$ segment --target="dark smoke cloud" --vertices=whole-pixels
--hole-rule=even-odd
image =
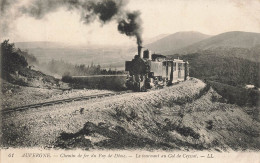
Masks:
[[[1,1],[0,2],[0,14],[2,15],[8,7],[9,5],[10,7],[10,4],[8,0],[3,0]]]
[[[98,20],[103,24],[114,20],[118,22],[118,28],[119,32],[128,36],[135,36],[137,40],[138,45],[142,44],[141,34],[142,30],[141,25],[140,13],[135,11],[136,12],[129,12],[124,9],[127,3],[127,0],[32,0],[25,5],[19,6],[18,8],[19,16],[23,15],[27,15],[34,18],[38,19],[42,19],[46,15],[52,12],[56,11],[60,8],[65,8],[71,11],[76,11],[80,13],[82,21],[87,24],[92,22]],[[5,11],[7,13],[7,9],[14,4],[16,0],[2,0],[1,11]],[[9,16],[5,13],[5,17]]]
[[[124,3],[122,3],[122,0],[33,0],[32,3],[26,6],[22,6],[20,9],[21,12],[30,16],[40,19],[42,18],[49,13],[55,11],[59,8],[64,7],[68,9],[69,10],[76,10],[81,12],[82,18],[86,23],[93,22],[90,20],[95,20],[97,16],[99,20],[103,23],[107,22],[111,20],[112,20],[113,16],[117,15],[121,8],[123,8]]]
[[[91,13],[87,16],[96,17],[94,16],[98,15],[99,19],[100,20],[105,23],[106,22],[111,20],[113,16],[115,16],[119,11],[119,9],[123,6],[118,6],[121,4],[118,4],[115,2],[111,0],[107,0],[103,2],[93,3],[95,2],[90,2],[88,9],[90,12]]]
[[[0,15],[4,15],[7,11],[8,13],[8,11],[13,4],[16,3],[17,0],[0,0]]]
[[[137,40],[137,44],[140,45],[142,44],[142,37],[141,39],[142,28],[141,26],[142,22],[140,18],[140,12],[136,11],[135,12],[129,13],[126,14],[126,19],[120,20],[118,25],[118,29],[120,33],[125,34],[128,36],[135,36]]]

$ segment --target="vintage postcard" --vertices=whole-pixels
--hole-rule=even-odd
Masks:
[[[7,163],[18,162],[170,162],[260,162],[260,34],[260,0],[254,0],[133,0],[0,0],[1,82],[1,123],[0,134],[1,162]]]

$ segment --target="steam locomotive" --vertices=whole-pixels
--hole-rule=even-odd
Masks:
[[[127,88],[136,91],[145,91],[148,89],[157,88],[161,88],[167,85],[171,85],[177,82],[187,80],[189,77],[189,63],[179,59],[169,60],[164,56],[160,54],[152,54],[148,49],[143,51],[141,46],[138,46],[138,54],[130,61],[125,61],[125,71],[129,72],[126,83]]]

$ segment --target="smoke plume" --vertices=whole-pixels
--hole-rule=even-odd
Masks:
[[[126,19],[120,20],[118,24],[118,29],[120,33],[125,34],[128,36],[135,36],[137,40],[137,44],[140,45],[142,44],[142,40],[141,35],[142,31],[141,24],[142,22],[140,18],[140,12],[136,11],[135,12],[129,13],[126,14]]]
[[[140,12],[135,11],[131,12],[125,10],[125,6],[127,5],[127,0],[29,0],[29,2],[19,6],[15,5],[17,2],[17,0],[2,0],[1,7],[0,5],[1,17],[2,21],[1,26],[5,26],[4,30],[7,30],[9,25],[10,27],[12,22],[6,20],[16,21],[15,20],[18,16],[26,15],[37,19],[41,19],[48,14],[56,11],[60,8],[64,8],[71,11],[75,11],[80,13],[82,22],[83,21],[86,25],[96,20],[99,20],[101,24],[105,24],[111,21],[118,21],[118,31],[121,33],[131,37],[133,36],[137,38],[137,43],[139,46],[142,42],[141,36],[142,30],[141,26],[142,22],[140,16]],[[16,7],[15,11],[19,13],[13,14],[9,12],[9,8],[15,7]],[[12,19],[9,18],[12,17]]]

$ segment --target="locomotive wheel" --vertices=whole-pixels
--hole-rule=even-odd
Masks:
[[[133,86],[133,90],[136,91],[140,91],[140,84],[138,82],[134,82]]]
[[[147,90],[144,85],[143,87],[141,87],[140,91],[142,92],[146,92]]]
[[[139,92],[141,91],[142,92],[148,91],[147,90],[144,84],[143,84],[139,82],[135,82],[133,86],[133,90]]]
[[[127,81],[126,84],[127,89],[133,90],[134,86],[134,83],[131,81]]]
[[[145,92],[146,90],[146,83],[144,79],[141,83],[140,81],[140,90],[141,92]]]

